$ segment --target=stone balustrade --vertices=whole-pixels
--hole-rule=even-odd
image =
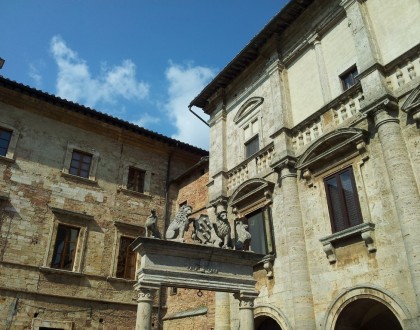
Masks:
[[[258,155],[256,158],[256,166],[257,173],[260,173],[264,171],[268,168],[269,168],[270,163],[273,156],[274,151],[274,147],[272,146],[271,146],[267,149],[263,150],[263,152],[259,154]]]
[[[344,122],[348,119],[354,116],[359,112],[361,108],[360,104],[364,97],[363,93],[361,88],[358,88],[352,93],[340,100],[340,103],[332,108],[334,118],[334,122],[338,125]]]
[[[265,147],[229,171],[228,170],[227,177],[228,175],[227,187],[228,191],[231,191],[247,180],[256,177],[268,169],[271,170],[270,166],[269,166],[274,153],[274,144],[270,144]]]
[[[413,54],[407,54],[407,56],[403,58],[403,60],[396,63],[392,63],[390,67],[388,68],[386,81],[389,88],[394,91],[399,89],[403,87],[413,80],[418,80],[420,76],[420,51]]]
[[[238,186],[249,178],[248,173],[248,163],[244,163],[246,164],[241,164],[230,171],[228,173],[228,190],[231,190]]]
[[[299,148],[308,144],[309,144],[317,139],[323,132],[323,126],[322,122],[321,117],[319,117],[314,120],[309,122],[302,128],[297,130],[297,133],[294,134],[293,139],[293,144],[295,148]]]

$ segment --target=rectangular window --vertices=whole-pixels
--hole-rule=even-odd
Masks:
[[[324,179],[326,191],[329,211],[333,232],[337,232],[354,226],[362,223],[362,217],[352,168],[350,167],[339,172]]]
[[[85,178],[89,178],[90,167],[91,165],[92,159],[92,155],[80,151],[74,150],[73,151],[70,165],[69,172],[70,174],[78,176]]]
[[[144,189],[145,177],[146,172],[143,170],[133,167],[129,167],[129,170],[127,184],[127,189],[130,190],[142,193],[144,193]]]
[[[72,271],[74,263],[75,257],[75,253],[80,229],[75,227],[66,226],[66,225],[59,224],[58,226],[56,239],[52,261],[51,266],[53,268],[68,270]]]
[[[245,143],[245,147],[246,157],[247,158],[259,151],[259,139],[258,135],[256,135],[250,140]]]
[[[0,156],[4,156],[4,158],[7,154],[7,153],[12,135],[12,131],[3,129],[4,128],[0,128]]]
[[[264,207],[245,216],[244,223],[248,226],[247,230],[251,235],[250,247],[253,252],[261,254],[268,254],[274,251],[272,242],[271,225],[271,216],[269,207]]]
[[[120,242],[117,265],[116,277],[121,278],[132,280],[136,279],[135,278],[136,264],[136,253],[130,248],[130,244],[134,241],[134,238],[125,237],[121,237]]]
[[[355,78],[358,74],[357,68],[358,67],[354,66],[339,76],[342,84],[343,91],[345,91],[357,83],[359,81]]]

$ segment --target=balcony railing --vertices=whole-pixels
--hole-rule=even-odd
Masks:
[[[227,187],[228,191],[232,191],[242,183],[249,179],[260,176],[263,173],[270,168],[270,163],[273,156],[274,145],[271,143],[252,156],[247,159],[232,169],[227,173],[228,178]]]

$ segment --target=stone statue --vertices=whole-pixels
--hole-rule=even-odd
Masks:
[[[238,220],[240,221],[236,221],[236,226],[235,226],[237,238],[236,244],[235,246],[236,250],[249,250],[249,246],[251,239],[251,234],[247,231],[248,225],[244,223],[245,222]]]
[[[156,238],[160,238],[160,234],[157,228],[157,222],[158,218],[156,214],[156,210],[152,208],[151,213],[146,220],[145,226],[146,230],[146,237]]]
[[[192,207],[188,205],[183,205],[178,211],[175,217],[172,221],[167,229],[166,234],[166,239],[171,240],[175,240],[183,242],[184,240],[184,234],[188,227],[190,223],[189,216],[192,212]]]
[[[227,212],[223,210],[217,214],[217,218],[215,224],[214,222],[214,227],[215,233],[220,240],[215,245],[219,247],[222,245],[221,247],[224,248],[228,248],[231,240],[231,228],[227,218]]]
[[[194,230],[192,234],[192,239],[197,242],[203,244],[210,244],[212,237],[212,225],[209,219],[208,215],[203,214],[202,213],[198,219],[194,219],[193,226],[194,224]]]

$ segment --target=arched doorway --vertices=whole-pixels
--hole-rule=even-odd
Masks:
[[[255,319],[255,330],[281,330],[281,328],[275,320],[267,316],[260,316]]]
[[[363,298],[361,299],[357,299],[346,306],[339,315],[334,329],[337,330],[403,330],[397,318],[389,308],[380,302],[372,299]]]

